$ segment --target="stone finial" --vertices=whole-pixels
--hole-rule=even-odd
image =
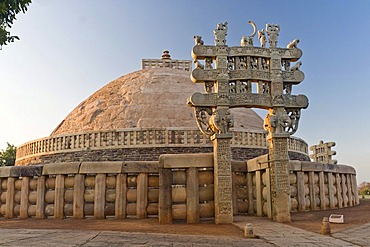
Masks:
[[[218,46],[225,46],[226,44],[226,39],[228,27],[227,28],[228,23],[226,22],[222,23],[218,23],[217,26],[217,27],[214,31],[215,41],[215,45]]]
[[[333,147],[336,145],[335,142],[327,142],[325,143],[321,140],[319,144],[317,145],[310,146],[310,151],[312,151],[312,154],[310,154],[310,158],[315,162],[318,162],[328,164],[337,164],[337,160],[333,159],[332,158],[333,155],[336,155],[336,151],[331,150],[331,147]]]
[[[161,59],[171,60],[171,57],[168,50],[164,50],[162,54]]]
[[[276,24],[266,24],[266,31],[268,35],[268,39],[270,47],[271,48],[276,48],[277,46],[279,33],[280,31],[280,26]]]

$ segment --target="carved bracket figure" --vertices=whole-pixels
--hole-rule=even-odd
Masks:
[[[234,125],[234,121],[232,116],[228,108],[224,108],[226,109],[215,109],[212,116],[210,120],[210,124],[213,131],[218,134],[229,134],[230,132],[230,127],[231,129]]]
[[[212,128],[210,124],[210,118],[212,115],[212,108],[208,107],[195,107],[194,110],[197,125],[199,129],[204,135],[211,136],[215,133]]]
[[[214,82],[205,82],[205,85],[204,83],[206,93],[212,93],[214,85]]]

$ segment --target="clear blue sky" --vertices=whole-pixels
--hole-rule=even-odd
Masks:
[[[336,0],[254,1],[238,0],[228,1],[175,1],[171,0],[135,1],[92,0],[88,1],[56,0],[34,0],[26,14],[19,15],[11,31],[15,35],[19,35],[21,40],[4,47],[0,54],[0,102],[1,110],[0,133],[0,149],[4,149],[7,142],[18,145],[31,140],[48,136],[70,111],[91,94],[112,80],[141,68],[141,58],[159,58],[163,50],[168,49],[174,59],[191,59],[190,52],[194,44],[193,35],[201,35],[206,44],[213,44],[213,30],[218,22],[228,21],[229,25],[227,40],[229,46],[238,45],[242,35],[251,35],[252,29],[247,20],[253,20],[261,30],[268,23],[278,23],[281,27],[279,46],[284,47],[293,39],[300,38],[299,46],[303,53],[301,70],[305,73],[306,78],[300,85],[293,88],[293,94],[306,94],[310,100],[310,108],[303,110],[299,130],[295,135],[307,141],[309,145],[317,144],[320,140],[336,142],[337,159],[339,163],[353,165],[357,170],[359,181],[370,181],[370,150],[369,146],[370,128],[365,124],[370,123],[370,51],[369,47],[370,41],[370,1]]]

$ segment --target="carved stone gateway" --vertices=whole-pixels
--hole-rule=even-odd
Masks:
[[[318,145],[314,145],[309,148],[312,152],[312,154],[310,154],[310,158],[311,158],[313,162],[320,162],[326,164],[336,164],[339,162],[331,157],[335,155],[336,155],[336,151],[331,150],[331,148],[335,146],[337,144],[334,142],[325,142],[325,143],[321,140]]]
[[[250,22],[254,29],[252,36],[242,36],[241,46],[227,47],[226,42],[228,23],[219,23],[214,31],[215,46],[205,45],[200,36],[195,36],[195,45],[192,51],[195,67],[191,75],[192,82],[205,84],[205,93],[194,93],[187,103],[194,108],[197,124],[202,133],[209,136],[213,140],[214,148],[214,179],[215,223],[233,223],[231,167],[231,156],[230,141],[232,137],[230,130],[233,125],[233,118],[228,109],[238,107],[267,109],[268,113],[265,119],[264,126],[268,132],[269,152],[269,162],[271,186],[272,218],[279,222],[290,222],[290,191],[288,161],[288,137],[297,131],[301,108],[308,108],[308,98],[303,95],[292,95],[292,86],[298,84],[304,80],[304,74],[299,69],[302,63],[298,61],[303,52],[297,48],[298,39],[294,40],[284,48],[277,48],[280,26],[273,24],[267,24],[265,30],[257,31],[261,47],[253,47],[253,40],[257,29],[255,23]],[[265,47],[267,41],[270,47]],[[264,36],[267,32],[268,39]],[[292,67],[291,62],[296,62]]]

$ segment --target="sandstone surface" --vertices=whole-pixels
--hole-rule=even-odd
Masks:
[[[196,128],[196,121],[194,117],[193,109],[186,104],[188,98],[195,92],[204,92],[203,85],[195,84],[190,80],[190,72],[186,71],[168,68],[157,68],[153,69],[145,69],[134,72],[121,77],[109,83],[93,94],[77,106],[59,125],[50,135],[56,135],[86,131],[109,130],[128,128],[146,128],[191,127]],[[243,130],[250,130],[263,131],[263,121],[253,110],[247,109],[233,109],[232,112],[235,118],[234,129]]]

